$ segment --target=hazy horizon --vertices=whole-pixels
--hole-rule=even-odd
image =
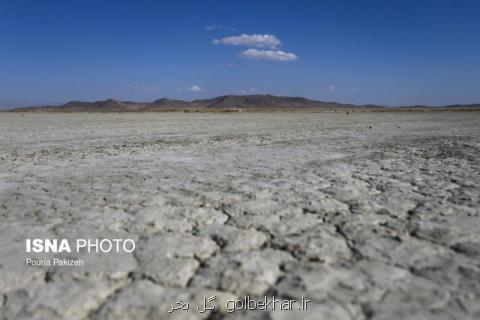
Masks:
[[[305,98],[310,100],[324,102],[329,103],[350,104],[359,106],[368,105],[376,105],[386,107],[401,107],[416,106],[439,107],[447,106],[452,105],[480,105],[480,102],[468,103],[454,103],[446,105],[432,105],[416,104],[404,105],[382,104],[364,103],[366,104],[356,104],[348,102],[339,101],[331,100],[320,100],[318,99],[300,96],[283,96],[275,95],[268,93],[256,93],[254,94],[227,94],[223,95],[200,98],[183,99],[179,98],[174,98],[163,96],[149,100],[139,100],[123,99],[119,99],[115,97],[107,97],[102,99],[96,100],[74,100],[72,99],[61,102],[55,103],[35,104],[27,105],[22,105],[0,106],[0,110],[6,110],[18,108],[39,107],[44,107],[52,106],[52,107],[65,105],[70,102],[80,102],[91,103],[105,101],[110,99],[115,100],[122,102],[147,103],[152,103],[157,100],[163,99],[184,101],[187,102],[191,102],[197,100],[206,100],[218,98],[224,96],[264,96],[269,95],[279,97],[286,97]]]

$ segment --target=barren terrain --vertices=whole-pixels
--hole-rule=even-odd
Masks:
[[[402,113],[279,113],[195,114],[166,113],[116,114],[0,114],[0,319],[293,319],[389,319],[480,319],[480,112],[408,112]],[[20,263],[25,257],[25,239],[40,235],[51,238],[120,236],[135,239],[137,246],[133,254],[101,259],[91,254],[87,269],[71,272],[47,268],[29,269]],[[275,296],[284,299],[312,299],[308,311],[237,311],[230,314],[220,307],[225,300],[248,295],[252,297]],[[177,300],[194,302],[216,294],[217,310],[201,314],[195,310],[168,312]]]

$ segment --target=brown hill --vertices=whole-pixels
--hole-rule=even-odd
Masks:
[[[325,102],[312,100],[301,97],[287,97],[268,95],[227,95],[205,100],[196,100],[192,102],[193,106],[197,104],[203,107],[210,108],[219,108],[223,109],[236,108],[313,108],[333,108],[356,107],[348,104],[342,104],[331,102]]]
[[[13,109],[12,111],[19,111],[26,112],[30,111],[37,112],[106,112],[127,111],[135,111],[146,107],[146,105],[139,103],[127,101],[121,101],[114,99],[108,99],[106,100],[91,102],[75,101],[71,101],[63,105],[57,106],[39,106],[20,108]]]
[[[114,99],[110,99],[92,102],[72,101],[60,106],[39,106],[13,109],[12,111],[28,111],[47,112],[51,111],[64,112],[111,112],[134,111],[158,111],[174,109],[202,109],[206,108],[213,109],[240,109],[251,108],[256,109],[263,108],[267,109],[292,108],[352,108],[357,106],[346,104],[341,104],[333,102],[326,102],[311,100],[301,97],[285,97],[269,95],[228,95],[214,98],[190,101],[175,100],[164,98],[156,100],[150,103],[140,103],[128,101],[121,101]]]
[[[13,109],[9,111],[34,112],[99,112],[164,111],[187,110],[203,110],[207,111],[226,110],[259,109],[277,110],[300,109],[343,109],[347,108],[351,109],[393,111],[452,110],[450,111],[463,110],[480,110],[480,104],[464,105],[452,105],[440,107],[422,106],[407,106],[387,108],[379,105],[363,105],[363,106],[313,100],[301,97],[289,97],[269,95],[226,95],[208,99],[203,99],[191,101],[186,101],[163,98],[150,102],[144,102],[121,101],[114,99],[110,99],[92,102],[72,101],[60,106],[39,106]]]

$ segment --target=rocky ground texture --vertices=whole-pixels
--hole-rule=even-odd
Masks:
[[[470,112],[353,113],[349,115],[337,113],[164,114],[0,114],[0,261],[0,319],[258,319],[271,320],[294,319],[364,320],[427,319],[480,319],[480,113]],[[13,250],[12,238],[23,248],[24,239],[37,232],[59,239],[74,234],[101,236],[113,233],[137,240],[135,253],[111,261],[116,271],[61,272],[54,270],[10,270],[6,267],[20,252]],[[218,302],[247,295],[251,297],[275,296],[284,299],[311,298],[309,311],[237,311],[229,314],[219,306],[214,312],[168,311],[177,300],[194,302],[215,294]]]

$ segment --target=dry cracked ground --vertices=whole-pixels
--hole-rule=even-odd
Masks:
[[[480,113],[444,112],[354,113],[155,114],[0,114],[0,291],[0,319],[269,319],[389,320],[402,319],[480,319]],[[135,254],[106,258],[111,270],[106,272],[96,255],[90,255],[90,271],[66,272],[56,269],[26,269],[21,264],[8,269],[18,256],[25,257],[24,240],[38,233],[53,238],[64,238],[74,235],[104,236],[112,233],[136,240]],[[221,301],[244,296],[256,297],[275,296],[284,299],[312,299],[308,311],[238,311],[227,313]],[[194,302],[216,294],[218,309],[201,314],[192,310],[167,313],[177,300]]]

